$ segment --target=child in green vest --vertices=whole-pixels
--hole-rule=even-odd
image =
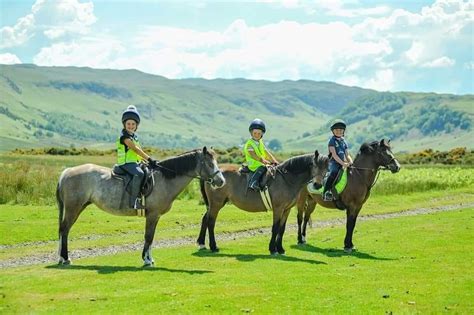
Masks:
[[[129,174],[133,176],[131,184],[132,190],[131,192],[130,207],[136,209],[143,209],[139,198],[140,186],[144,176],[144,173],[138,164],[142,160],[148,160],[150,167],[156,167],[158,162],[152,158],[141,149],[136,132],[138,126],[140,122],[140,116],[135,106],[131,105],[122,113],[122,120],[123,128],[119,137],[116,142],[118,158],[118,165]]]
[[[260,119],[254,119],[249,126],[249,131],[252,137],[244,144],[244,153],[248,167],[254,173],[251,179],[250,178],[249,188],[255,191],[260,190],[259,184],[260,178],[264,175],[267,170],[267,165],[273,164],[278,164],[278,162],[275,158],[266,148],[262,140],[264,134],[266,130],[264,122]]]

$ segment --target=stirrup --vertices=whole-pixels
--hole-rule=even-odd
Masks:
[[[323,196],[323,201],[333,201],[333,194],[330,192],[328,191],[324,193]]]
[[[144,209],[146,208],[142,205],[141,200],[140,198],[136,198],[133,208],[133,209],[137,210]]]

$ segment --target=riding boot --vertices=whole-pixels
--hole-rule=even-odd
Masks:
[[[259,191],[260,189],[260,180],[263,175],[266,171],[267,170],[265,166],[259,166],[261,167],[257,168],[252,177],[250,181],[249,188],[255,191]]]
[[[331,201],[333,198],[332,192],[332,188],[334,181],[337,176],[337,172],[332,172],[327,179],[324,187],[323,194],[323,200],[326,201]]]
[[[140,176],[133,176],[131,184],[130,201],[130,207],[134,209],[142,209],[144,208],[141,203],[141,198],[139,198],[140,191],[141,187],[141,182],[142,180]]]

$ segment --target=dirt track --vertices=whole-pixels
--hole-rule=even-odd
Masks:
[[[411,216],[427,214],[446,211],[450,211],[473,207],[474,203],[460,203],[446,206],[427,208],[421,208],[394,213],[384,214],[363,215],[359,216],[358,221],[382,220],[406,216]],[[93,248],[74,250],[70,251],[70,257],[74,260],[82,258],[117,254],[118,253],[135,251],[140,252],[143,246],[143,242],[131,244],[116,245],[100,248]],[[21,266],[39,264],[53,264],[57,262],[58,258],[57,253],[53,253],[43,254],[0,261],[0,269]],[[259,228],[244,231],[225,233],[221,233],[216,236],[218,241],[247,238],[263,234],[268,235],[271,233],[270,228]],[[178,247],[178,246],[195,244],[196,237],[161,240],[154,243],[154,248]],[[345,224],[345,218],[312,222],[313,228],[336,226]],[[43,242],[31,242],[12,245],[1,245],[0,249],[15,248],[19,248],[27,246],[54,243],[58,243],[55,241],[45,241]],[[297,230],[296,224],[287,225],[287,230]],[[82,238],[89,239],[100,238],[97,236],[88,236]]]

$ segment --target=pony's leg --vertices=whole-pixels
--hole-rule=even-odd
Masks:
[[[144,247],[142,253],[142,258],[144,262],[144,266],[150,266],[154,264],[154,260],[153,260],[151,252],[151,248],[153,241],[157,224],[159,220],[159,216],[155,215],[147,215],[146,220],[145,240]]]
[[[280,225],[280,219],[282,216],[283,209],[276,209],[276,207],[273,211],[273,216],[272,235],[269,244],[269,250],[271,255],[276,255],[278,251],[277,252],[276,240],[278,233],[279,235]]]
[[[214,231],[217,217],[220,210],[225,204],[226,200],[222,198],[218,198],[216,195],[216,198],[211,198],[209,204],[209,210],[207,214],[207,220],[209,236],[209,246],[211,251],[214,252],[218,252],[219,250],[216,243]]]
[[[303,196],[303,193],[299,193],[301,194],[298,197],[296,207],[297,205],[297,218],[298,232],[297,243],[299,244],[303,244],[305,243],[305,239],[303,238],[302,231],[303,218],[306,202],[306,197]]]
[[[351,253],[354,249],[354,245],[352,242],[353,233],[355,226],[358,214],[360,210],[360,209],[355,210],[347,209],[346,214],[346,235],[344,241],[344,251],[348,253]]]
[[[69,222],[63,220],[60,224],[59,229],[59,249],[58,247],[59,260],[58,264],[61,265],[69,265],[71,262],[68,256],[68,237],[69,231],[71,227],[69,223]]]
[[[287,220],[288,216],[290,212],[290,209],[285,209],[285,211],[284,211],[281,219],[280,220],[280,225],[279,232],[276,239],[276,247],[279,254],[284,255],[285,253],[285,251],[282,244],[283,238],[283,236],[285,232]]]
[[[197,242],[198,245],[200,250],[206,249],[205,244],[205,240],[206,234],[208,227],[208,211],[206,211],[202,218],[201,227],[200,233],[198,237]]]
[[[76,221],[82,211],[86,207],[77,207],[79,206],[72,207],[68,205],[68,208],[64,207],[63,219],[59,223],[59,247],[58,251],[59,255],[59,265],[68,265],[72,263],[68,256],[68,235],[71,228]]]
[[[304,220],[302,230],[302,238],[304,242],[305,244],[306,242],[306,232],[308,223],[311,218],[311,215],[314,211],[316,206],[316,202],[311,198],[309,198],[307,202],[306,207],[304,213]]]

